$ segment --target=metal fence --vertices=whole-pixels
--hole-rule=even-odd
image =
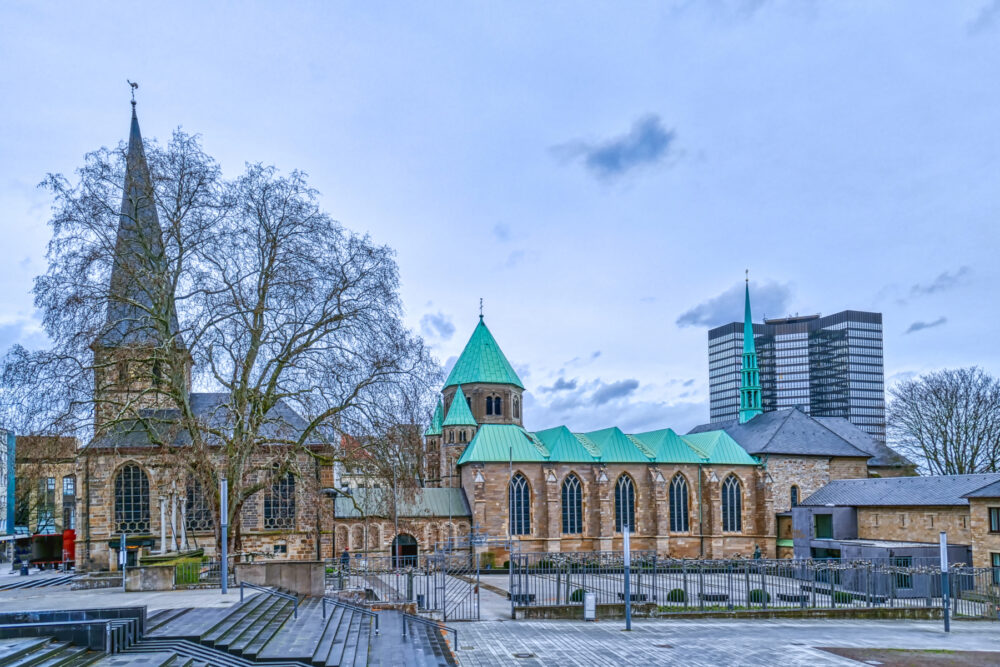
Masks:
[[[443,550],[417,556],[356,555],[346,562],[336,559],[326,561],[326,589],[328,593],[353,591],[359,593],[365,602],[371,604],[382,602],[415,602],[419,611],[446,620],[479,620],[479,580],[477,563],[469,550]]]
[[[221,586],[221,560],[209,560],[199,562],[182,562],[174,565],[175,572],[174,577],[175,585],[182,586]],[[235,559],[230,559],[229,566],[230,580],[235,581]]]
[[[780,608],[849,608],[942,607],[941,572],[936,566],[897,559],[859,561],[789,560],[678,560],[658,558],[650,552],[633,552],[629,576],[631,602],[654,604],[660,612],[769,609]],[[566,554],[525,553],[512,555],[509,579],[509,588],[512,607],[582,605],[584,593],[594,593],[598,604],[620,604],[624,602],[625,572],[622,553],[595,552]],[[950,571],[949,586],[953,613],[957,616],[998,618],[1000,611],[1000,569],[957,567]]]

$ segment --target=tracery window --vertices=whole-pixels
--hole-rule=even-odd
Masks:
[[[517,473],[511,480],[509,487],[509,501],[510,535],[529,535],[531,531],[530,520],[530,490],[526,479],[521,473]]]
[[[116,533],[148,533],[150,529],[149,490],[149,481],[144,471],[137,465],[133,463],[128,463],[119,470],[115,478],[114,487],[114,501]]]
[[[574,474],[570,474],[565,479],[562,485],[562,534],[582,534],[582,496],[580,479]]]
[[[296,508],[295,499],[295,479],[293,474],[289,472],[275,481],[265,495],[263,512],[265,529],[294,529]]]
[[[742,529],[742,488],[739,479],[734,475],[730,475],[725,480],[722,487],[722,520],[724,532],[740,532]]]
[[[622,532],[623,526],[627,525],[632,533],[636,532],[635,521],[635,499],[634,486],[631,478],[627,475],[623,475],[617,480],[615,491],[615,528],[617,532]]]
[[[688,486],[685,478],[681,473],[677,473],[673,478],[670,485],[669,495],[670,513],[670,531],[680,533],[689,532],[689,525]]]
[[[186,530],[192,532],[205,532],[214,530],[212,511],[200,481],[192,475],[187,477],[185,510],[186,522]]]

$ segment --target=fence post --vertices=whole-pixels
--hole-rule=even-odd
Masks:
[[[631,619],[630,570],[630,527],[624,524],[623,530],[624,568],[624,588],[626,631],[631,631]]]
[[[945,531],[939,532],[940,544],[940,567],[941,575],[942,603],[944,626],[944,632],[950,632],[950,619],[949,614],[950,610],[949,603],[949,595],[950,591],[949,582],[948,557],[947,550],[948,550],[947,535]]]

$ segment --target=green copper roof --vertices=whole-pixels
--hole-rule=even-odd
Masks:
[[[443,407],[442,401],[440,398],[433,414],[431,422],[428,428],[423,435],[427,436],[442,435]]]
[[[743,346],[743,350],[744,354],[751,353],[756,354],[755,349],[754,334],[752,321],[750,300],[749,293],[749,285],[747,281],[745,289],[745,312]]]
[[[505,462],[511,459],[516,462],[611,463],[680,463],[738,465],[756,465],[759,461],[748,454],[725,431],[711,431],[694,435],[680,436],[670,429],[628,435],[615,427],[587,433],[572,433],[564,426],[531,433],[516,425],[483,424],[458,461],[458,465],[475,462]]]
[[[445,388],[459,384],[482,383],[510,384],[523,389],[523,385],[482,319],[481,318],[466,346],[451,371],[445,383]]]
[[[450,406],[447,416],[443,422],[443,426],[478,425],[469,408],[467,400],[460,386],[459,386]]]

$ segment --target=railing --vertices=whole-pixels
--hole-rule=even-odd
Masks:
[[[118,653],[132,644],[136,639],[134,628],[128,626],[136,624],[135,619],[92,619],[82,620],[35,622],[0,625],[0,638],[35,636],[51,636],[58,640],[74,642],[79,641],[80,636],[79,629],[86,628],[87,648],[104,651],[110,654]],[[103,633],[99,630],[103,625]],[[97,633],[90,631],[96,629]]]
[[[360,614],[369,616],[374,618],[375,634],[378,635],[380,631],[379,622],[379,614],[365,608],[350,604],[334,598],[322,597],[322,617],[326,619],[326,608],[328,604],[347,609]]]
[[[240,602],[244,602],[244,588],[248,588],[260,591],[270,595],[290,600],[293,602],[293,617],[297,619],[298,598],[296,596],[278,591],[267,587],[251,584],[244,582],[240,582]]]
[[[457,650],[457,629],[432,620],[406,613],[402,613],[402,635],[405,639],[407,635],[407,620],[412,621],[426,625],[441,630],[452,632],[454,641],[453,647]]]
[[[628,580],[631,602],[654,604],[659,612],[799,608],[854,608],[915,607],[942,608],[941,572],[936,566],[892,559],[857,561],[823,560],[690,560],[660,559],[633,552]],[[620,604],[624,602],[625,569],[621,554],[593,553],[553,554],[513,554],[509,579],[509,592],[513,607],[582,605],[585,592],[597,595],[597,604]],[[996,619],[1000,605],[1000,569],[955,566],[949,578],[949,597],[954,614]]]

